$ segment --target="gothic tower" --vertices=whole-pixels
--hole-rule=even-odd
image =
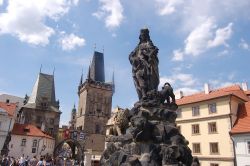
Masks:
[[[26,100],[20,110],[18,114],[18,121],[21,123],[33,124],[45,132],[49,134],[55,138],[57,131],[58,133],[61,110],[60,112],[59,107],[59,100],[56,100],[55,93],[54,75],[45,74],[40,72],[36,81],[33,88],[32,92],[30,96],[26,96]]]
[[[87,138],[85,146],[85,149],[92,149],[92,155],[99,156],[102,152],[104,150],[105,134],[106,129],[105,128],[107,122],[111,115],[112,97],[114,90],[114,85],[113,81],[109,83],[105,82],[104,65],[104,57],[103,53],[97,52],[95,50],[93,57],[91,65],[89,68],[87,79],[83,82],[82,75],[78,89],[79,100],[78,109],[76,120],[76,126],[78,130],[82,130],[85,133],[87,133]]]
[[[71,112],[71,119],[69,123],[70,123],[69,126],[70,124],[70,129],[75,129],[76,127],[76,112],[75,103],[74,106]]]

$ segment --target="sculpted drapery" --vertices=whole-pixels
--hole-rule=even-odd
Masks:
[[[140,38],[140,41],[136,48],[133,50],[129,56],[129,59],[132,66],[132,71],[134,82],[139,99],[146,99],[147,97],[147,93],[151,91],[157,91],[159,83],[159,78],[158,63],[159,63],[157,55],[158,51],[158,49],[153,43],[150,39],[149,33],[149,29],[141,29],[140,35],[139,40]]]

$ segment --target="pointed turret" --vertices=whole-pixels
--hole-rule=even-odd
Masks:
[[[90,80],[90,65],[88,71],[87,79]]]
[[[104,58],[103,53],[102,53],[95,51],[93,57],[90,69],[90,77],[93,81],[104,82],[105,82],[104,65]]]
[[[79,86],[81,86],[83,82],[83,74],[82,72],[80,79]]]
[[[72,113],[76,113],[75,103],[74,106],[72,110]]]
[[[32,93],[28,100],[28,103],[37,105],[38,103],[39,105],[43,102],[49,103],[53,105],[56,104],[55,90],[54,79],[54,75],[50,75],[42,73],[39,73],[38,77],[32,91]]]

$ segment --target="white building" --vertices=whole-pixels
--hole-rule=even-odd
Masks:
[[[8,94],[0,94],[0,102],[12,103],[16,103],[18,108],[16,109],[18,110],[22,107],[25,99],[20,97]]]
[[[236,158],[237,166],[249,166],[250,164],[250,101],[249,101],[239,107],[238,116],[236,123],[232,129],[230,133],[234,143],[235,149],[235,154]]]
[[[9,144],[9,156],[13,156],[13,157],[17,158],[21,156],[25,156],[23,157],[29,156],[29,158],[35,156],[39,157],[45,155],[53,155],[53,152],[55,144],[55,139],[52,137],[46,134],[41,130],[35,126],[30,124],[21,124],[15,123],[11,134],[11,140]]]
[[[0,148],[1,154],[7,154],[7,150],[8,140],[10,139],[6,139],[10,133],[13,127],[15,120],[17,105],[14,103],[12,103],[0,102]],[[5,146],[3,145],[6,144]]]

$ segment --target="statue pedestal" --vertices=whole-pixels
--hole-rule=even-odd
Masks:
[[[129,113],[128,119],[129,125],[119,125],[122,126],[128,126],[123,134],[116,136],[110,136],[106,139],[107,143],[107,147],[102,156],[101,161],[101,165],[105,166],[112,165],[116,165],[147,166],[159,166],[163,165],[168,166],[177,166],[184,165],[188,166],[192,164],[192,159],[191,151],[188,147],[188,142],[180,133],[175,123],[176,116],[176,111],[170,108],[178,109],[175,104],[171,105],[160,105],[152,107],[147,107],[142,105],[137,106],[131,109]],[[121,114],[116,116],[122,119],[127,118],[120,116],[126,114]],[[174,163],[182,163],[180,164],[172,164]]]

